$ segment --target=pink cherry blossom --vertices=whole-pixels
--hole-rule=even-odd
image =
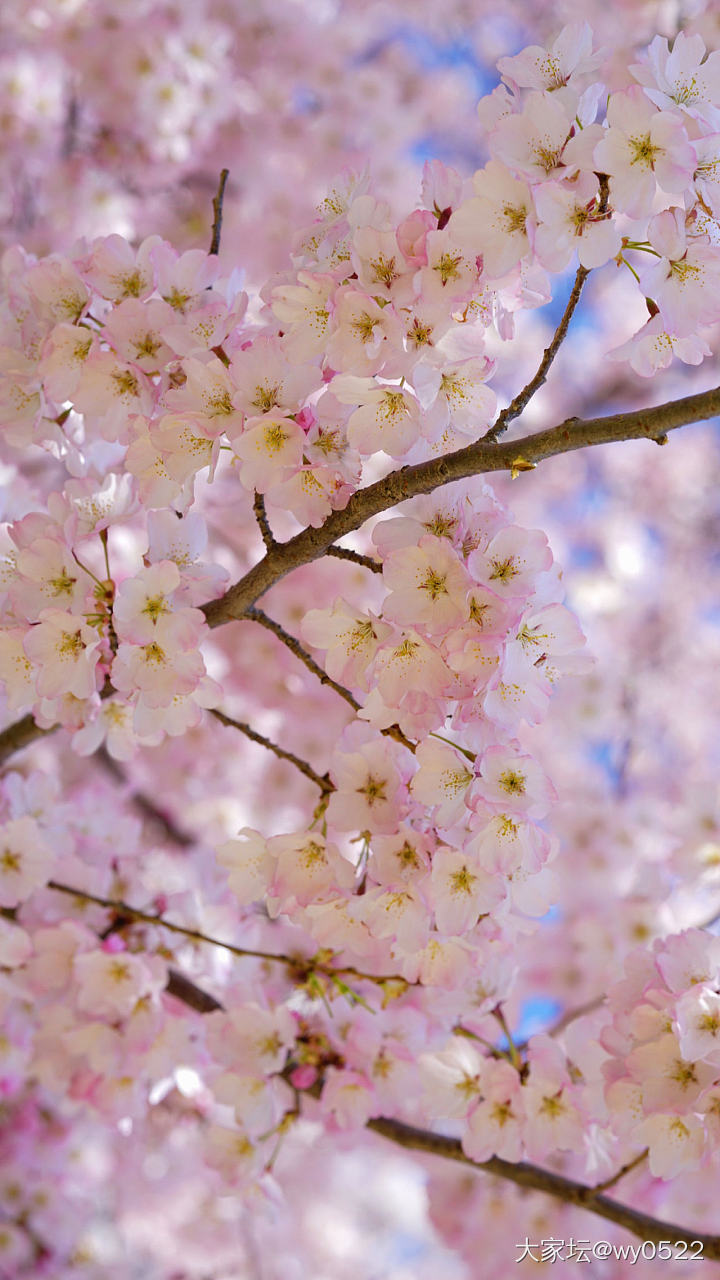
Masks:
[[[244,433],[233,441],[233,448],[240,461],[239,471],[241,482],[249,489],[265,492],[287,475],[289,471],[300,466],[302,459],[304,436],[302,429],[294,420],[278,415],[268,414],[261,417],[246,418]]]
[[[400,623],[422,622],[431,633],[442,632],[464,621],[467,616],[466,596],[470,581],[464,568],[451,548],[441,539],[428,536],[420,539],[417,547],[397,550],[386,558],[383,569],[383,577],[390,590],[383,607],[383,616]]]
[[[100,655],[98,634],[79,617],[55,608],[48,608],[41,611],[36,625],[28,632],[24,641],[25,652],[38,669],[36,684],[38,694],[44,697],[55,697],[69,692],[77,698],[89,698],[98,686],[97,663]]]
[[[578,79],[597,69],[603,55],[600,51],[592,53],[593,37],[591,28],[587,22],[576,22],[565,26],[548,48],[532,45],[513,57],[504,57],[498,60],[498,68],[504,80],[514,88],[527,88],[552,92],[577,83]]]
[[[450,747],[436,739],[426,739],[417,750],[416,759],[420,767],[412,779],[411,788],[413,795],[427,805],[436,805],[436,820],[440,826],[449,827],[463,815],[465,794],[474,777],[466,761]]]
[[[530,818],[540,818],[544,816],[554,797],[554,788],[532,757],[498,746],[489,748],[482,757],[479,775],[473,787],[473,793],[479,796],[487,803],[500,809],[504,807],[514,813],[525,815]]]
[[[635,372],[644,377],[652,377],[657,371],[668,367],[676,356],[687,364],[698,365],[712,352],[707,343],[697,333],[682,337],[666,329],[663,315],[658,313],[625,343],[608,352],[608,359],[621,361],[626,359]]]
[[[520,1159],[523,1148],[522,1133],[524,1114],[524,1098],[517,1072],[507,1063],[500,1061],[485,1061],[482,1074],[482,1100],[470,1115],[467,1132],[463,1136],[463,1150],[474,1160],[482,1162],[495,1155],[505,1160],[516,1161]]]
[[[363,1276],[397,1271],[400,1236],[414,1276],[507,1274],[512,1239],[544,1254],[591,1233],[592,1187],[633,1208],[640,1240],[710,1238],[698,1271],[712,1267],[719,1081],[720,817],[717,802],[717,396],[700,367],[717,340],[720,140],[717,35],[707,0],[694,0],[679,24],[647,5],[585,7],[563,31],[548,6],[523,6],[526,47],[488,5],[414,6],[411,26],[383,5],[221,4],[34,5],[8,0],[0,74],[3,254],[0,258],[0,759],[0,863],[0,1092],[2,1096],[0,1266],[19,1280],[87,1271],[88,1280],[244,1274]],[[501,1176],[483,1180],[438,1155],[417,1184],[414,1147],[496,1164]],[[504,84],[473,101],[497,54]],[[511,1182],[556,1184],[554,1200]]]
[[[579,264],[588,269],[601,266],[619,253],[621,248],[621,234],[609,214],[600,212],[595,181],[592,175],[581,173],[572,185],[542,184],[536,188],[534,195],[539,223],[535,238],[535,247],[540,262],[549,270],[563,270],[577,249]]]
[[[491,133],[490,143],[494,156],[530,182],[544,182],[562,165],[564,148],[573,127],[573,114],[557,98],[545,93],[529,93],[521,113],[504,115]]]
[[[440,932],[450,934],[462,934],[470,930],[476,925],[480,915],[493,910],[505,897],[504,889],[497,878],[487,873],[465,852],[442,846],[434,853],[432,865],[432,900],[437,926]]]
[[[682,193],[691,182],[696,158],[682,123],[673,113],[654,109],[639,86],[633,86],[625,92],[611,95],[607,117],[609,128],[605,137],[595,148],[594,159],[599,169],[610,175],[610,194],[613,205],[632,217],[642,217],[651,211],[656,181],[664,191]]]
[[[552,558],[546,539],[540,531],[526,531],[509,526],[498,533],[483,551],[479,548],[471,553],[468,562],[468,567],[476,581],[489,587],[500,595],[510,597],[526,595],[531,582],[538,572],[549,568]]]
[[[670,50],[667,39],[657,35],[649,45],[646,61],[630,67],[636,79],[643,85],[648,98],[662,110],[679,110],[716,129],[719,121],[720,96],[716,86],[720,59],[715,51],[706,56],[706,47],[701,35],[679,31]]]
[[[54,861],[52,852],[35,821],[29,817],[18,817],[4,824],[0,830],[0,906],[12,908],[16,906],[47,881],[51,873]]]
[[[534,206],[530,190],[526,183],[515,178],[500,161],[493,159],[474,178],[475,196],[454,211],[449,224],[449,233],[454,242],[466,253],[482,255],[484,273],[492,279],[501,277],[519,262],[532,246],[536,223]]]
[[[164,977],[164,966],[156,961],[151,967],[141,958],[123,951],[96,950],[75,957],[74,972],[78,983],[77,998],[79,1008],[98,1016],[115,1018],[129,1015],[140,998],[162,989]]]

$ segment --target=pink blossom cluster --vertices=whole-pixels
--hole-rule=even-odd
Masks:
[[[207,196],[223,163],[230,167],[238,204],[225,232],[236,255],[249,238],[253,243],[258,281],[284,259],[288,235],[322,195],[323,184],[344,165],[371,155],[399,192],[411,191],[416,176],[409,152],[418,138],[431,138],[434,151],[472,166],[478,143],[472,113],[475,74],[486,74],[499,55],[532,39],[542,45],[578,13],[569,0],[550,8],[533,0],[511,0],[500,16],[494,3],[451,0],[440,22],[436,7],[429,3],[362,4],[349,0],[318,4],[303,0],[281,10],[270,0],[255,0],[251,13],[219,0],[194,5],[127,0],[121,11],[109,0],[64,3],[9,1],[3,11],[3,48],[0,57],[0,101],[4,123],[1,145],[7,180],[0,197],[4,245],[19,237],[41,252],[71,244],[75,236],[115,231],[135,238],[155,229],[186,244],[203,244]],[[658,29],[671,36],[674,10],[637,0],[620,11],[632,18],[623,34],[599,0],[587,0],[583,10],[602,43],[614,45],[616,61],[628,63],[628,50],[649,40]],[[712,5],[696,0],[682,19],[686,30],[714,39]],[[466,53],[459,66],[451,60],[455,47]]]
[[[623,354],[652,351],[646,373],[676,354],[695,363],[709,350],[698,331],[718,318],[715,279],[720,252],[714,240],[711,132],[716,116],[712,71],[701,37],[679,38],[670,55],[659,36],[635,74],[643,83],[610,96],[605,125],[595,123],[601,85],[590,81],[599,61],[586,25],[565,30],[543,63],[533,50],[500,62],[507,83],[480,105],[492,157],[465,194],[460,176],[438,165],[425,167],[424,203],[397,226],[363,180],[333,189],[320,220],[299,237],[295,271],[264,290],[267,307],[260,331],[241,327],[247,299],[231,282],[218,282],[218,262],[197,250],[181,255],[155,236],[134,250],[117,235],[97,240],[69,258],[29,259],[15,249],[3,259],[7,293],[0,397],[6,413],[6,439],[15,448],[36,441],[53,450],[90,486],[90,472],[99,473],[127,516],[136,500],[150,508],[190,505],[194,476],[208,468],[212,480],[223,447],[229,451],[243,488],[317,526],[359,485],[363,460],[377,454],[414,461],[472,439],[494,414],[495,396],[485,384],[494,367],[484,351],[488,331],[511,337],[511,312],[550,296],[545,270],[562,271],[575,249],[587,270],[645,249],[658,261],[634,274],[651,301],[652,318]],[[4,660],[25,685],[19,705],[32,705],[31,690],[51,705],[67,695],[82,702],[98,694],[112,666],[112,686],[135,701],[134,728],[147,737],[155,708],[213,698],[197,649],[203,619],[175,606],[178,579],[136,605],[163,611],[143,628],[121,619],[116,628],[107,597],[89,614],[82,579],[71,580],[66,561],[75,551],[31,522],[25,537],[46,542],[48,562],[31,571],[45,578],[45,609],[27,612],[16,593],[8,617],[15,625]],[[45,724],[64,719],[56,704],[41,709]],[[105,532],[106,523],[86,519],[82,534]],[[653,207],[675,195],[686,202],[652,214]],[[168,717],[177,732],[189,721],[180,711]],[[95,588],[112,594],[115,584],[106,577]]]
[[[720,1099],[720,1055],[717,1048],[720,1025],[720,995],[717,990],[720,967],[720,940],[699,930],[689,930],[655,943],[652,953],[645,951],[632,953],[626,962],[626,978],[610,991],[608,1005],[613,1023],[602,1031],[601,1042],[609,1056],[604,1066],[607,1102],[615,1130],[635,1146],[649,1148],[649,1166],[654,1176],[668,1179],[712,1162],[716,1148]]]
[[[719,53],[707,53],[702,36],[679,33],[670,51],[667,39],[655,37],[643,61],[629,68],[636,82],[608,95],[604,121],[597,120],[604,89],[594,76],[603,55],[592,52],[591,28],[579,24],[564,31],[547,52],[535,47],[498,63],[504,83],[480,104],[479,113],[493,159],[473,178],[474,196],[450,218],[449,234],[465,252],[481,254],[485,271],[494,279],[529,255],[549,272],[564,269],[577,251],[580,264],[589,270],[613,260],[628,265],[649,305],[650,319],[629,343],[613,353],[645,377],[668,365],[674,356],[695,365],[711,352],[700,331],[720,318],[717,299],[720,268],[718,187],[715,178],[720,99],[717,87]]]
[[[121,1165],[118,1135],[135,1135],[137,1186],[146,1189],[170,1149],[169,1194],[203,1241],[203,1214],[217,1229],[229,1192],[278,1214],[284,1186],[304,1206],[308,1150],[341,1151],[349,1141],[372,1168],[368,1119],[383,1116],[456,1134],[470,1160],[529,1160],[596,1184],[650,1150],[638,1186],[649,1204],[661,1201],[662,1183],[714,1167],[720,1080],[717,939],[687,925],[717,876],[714,720],[718,697],[693,676],[714,669],[714,491],[697,497],[715,462],[708,435],[686,459],[619,463],[612,497],[610,462],[585,463],[598,506],[569,515],[596,568],[561,581],[562,513],[582,502],[575,470],[549,472],[550,514],[529,489],[517,517],[478,479],[444,486],[353,532],[353,547],[294,567],[227,627],[207,624],[228,583],[286,554],[285,541],[312,535],[373,481],[481,441],[505,398],[507,365],[527,359],[525,312],[537,313],[575,257],[601,291],[621,279],[650,321],[600,369],[595,386],[638,389],[634,375],[704,359],[719,315],[718,60],[697,33],[655,39],[646,55],[600,82],[608,60],[579,22],[548,44],[499,61],[504,83],[479,105],[489,161],[470,181],[439,161],[426,164],[420,202],[399,218],[363,175],[346,172],[295,239],[291,266],[256,293],[212,254],[108,234],[38,259],[17,246],[4,253],[0,327],[0,426],[4,464],[0,656],[6,718],[61,731],[0,780],[0,1088],[20,1133],[9,1163],[46,1143],[54,1169],[74,1124]],[[30,1184],[0,1221],[0,1268],[72,1278],[84,1244],[75,1215],[65,1232],[43,1199],[32,1201]],[[594,1011],[540,1035],[525,1030],[526,999],[540,989],[567,1009],[592,999]],[[681,512],[665,559],[652,549],[660,509]],[[576,612],[589,616],[608,673],[592,667]],[[686,592],[701,538],[706,567],[700,606]],[[685,713],[678,724],[667,690],[669,668]],[[157,1260],[131,1211],[127,1228]],[[64,729],[74,748],[53,764]],[[208,1272],[201,1248],[187,1275]],[[706,1212],[697,1181],[686,1198]],[[453,1218],[439,1193],[437,1221]],[[669,598],[656,604],[661,572]]]

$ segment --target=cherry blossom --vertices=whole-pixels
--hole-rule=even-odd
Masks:
[[[526,183],[515,178],[500,161],[493,159],[474,178],[475,196],[453,212],[449,227],[450,236],[464,252],[483,255],[483,269],[491,279],[501,277],[519,262],[531,250],[536,224],[534,206],[529,188]]]
[[[0,858],[0,901],[4,907],[15,907],[48,879],[53,863],[52,851],[44,839],[36,823],[32,818],[22,816],[3,824],[0,840],[2,851]]]
[[[690,184],[695,163],[695,154],[682,124],[672,112],[654,110],[639,86],[633,86],[625,92],[611,95],[607,117],[609,128],[606,135],[595,148],[594,160],[601,170],[610,175],[610,193],[613,204],[631,217],[641,217],[651,212],[656,180],[663,191],[682,193]]]
[[[590,4],[564,29],[543,5],[414,7],[258,3],[251,17],[239,7],[132,0],[111,14],[104,0],[27,8],[10,0],[0,78],[6,182],[0,201],[5,248],[0,264],[0,713],[0,827],[0,1091],[3,1097],[0,1264],[11,1276],[166,1277],[396,1273],[400,1237],[418,1277],[507,1273],[512,1238],[579,1241],[604,1189],[625,1226],[603,1221],[609,1240],[700,1239],[708,1276],[718,1255],[713,1178],[720,1121],[720,816],[717,810],[717,391],[705,375],[718,333],[718,33],[704,0],[681,14]],[[498,1178],[475,1177],[470,1166],[496,1157]]]

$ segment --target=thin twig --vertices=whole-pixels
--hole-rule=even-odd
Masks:
[[[247,724],[237,720],[218,709],[212,707],[211,714],[224,725],[235,728],[245,735],[248,739],[261,745],[275,754],[277,758],[289,762],[316,785],[324,795],[336,789],[327,774],[321,776],[306,762],[291,752],[280,746],[255,730]]]
[[[272,632],[321,683],[330,687],[356,711],[360,710],[360,704],[348,689],[332,679],[308,652],[303,647],[297,638],[290,633],[279,623],[257,608],[249,608],[244,615],[247,620],[255,622]]]
[[[223,168],[220,175],[217,193],[212,202],[214,216],[211,242],[208,255],[218,255],[220,246],[225,189],[229,174],[229,169]]]
[[[596,1193],[604,1192],[615,1185],[630,1172],[637,1167],[647,1158],[649,1151],[645,1147],[635,1158],[624,1165],[613,1175],[604,1181],[596,1185],[593,1189]]]
[[[328,959],[329,952],[323,952],[323,959],[298,955],[293,956],[242,947],[217,939],[198,930],[176,924],[157,914],[149,913],[131,906],[122,900],[106,898],[76,887],[50,880],[46,887],[81,901],[87,901],[112,911],[127,923],[138,922],[152,925],[199,942],[224,949],[238,957],[245,958],[249,957],[282,964],[288,967],[299,981],[304,981],[312,973],[318,973],[330,979],[348,977],[368,981],[375,985],[400,984],[405,988],[418,984],[408,982],[398,974],[372,974],[362,971],[351,965],[343,966],[333,966]]]
[[[498,1048],[492,1042],[471,1030],[458,1022],[452,1029],[452,1033],[456,1036],[473,1040],[483,1045],[490,1056],[497,1060],[511,1061],[509,1052]]]
[[[511,421],[520,415],[533,396],[545,383],[552,364],[567,334],[570,322],[579,301],[583,287],[591,271],[581,265],[577,270],[572,290],[560,321],[549,345],[545,350],[538,369],[531,380],[499,415],[495,423],[481,438],[483,442],[495,442],[506,430]],[[606,175],[600,175],[600,199],[597,212],[600,217],[607,216],[609,193],[609,183]]]
[[[141,792],[131,789],[129,799],[133,806],[143,817],[161,828],[166,838],[180,847],[190,847],[196,843],[196,838],[181,829],[172,818],[158,808],[155,802]],[[103,745],[95,754],[98,763],[117,781],[132,788],[132,784],[122,768]]]
[[[550,1028],[546,1034],[553,1036],[558,1035],[563,1031],[573,1022],[581,1017],[593,1012],[602,1006],[607,998],[604,993],[585,1002],[581,1005],[565,1011]]]
[[[272,632],[324,685],[328,685],[346,701],[356,712],[361,709],[361,705],[349,690],[330,677],[303,647],[297,639],[262,611],[253,607],[245,611],[244,617],[261,625]],[[414,753],[417,745],[412,743],[396,724],[380,731],[385,735],[393,738]]]
[[[603,1005],[607,997],[605,993],[595,997],[581,1005],[567,1010],[562,1014],[556,1020],[543,1034],[553,1037],[559,1035],[574,1021],[594,1011]],[[527,1039],[522,1041],[518,1041],[516,1047],[520,1050],[524,1050],[528,1043]]]
[[[505,409],[501,411],[495,423],[481,438],[482,443],[493,443],[506,431],[511,421],[520,415],[532,397],[544,384],[553,361],[567,333],[571,318],[579,301],[584,284],[589,274],[589,270],[580,266],[577,271],[571,293],[559,324],[548,347],[544,351],[542,359],[534,376]]]
[[[266,511],[263,494],[256,493],[254,497],[253,508],[257,523],[259,527],[263,541],[267,550],[271,551],[276,544],[276,541],[270,527]]]
[[[350,549],[336,546],[332,546],[327,549],[326,555],[344,559],[363,566],[375,573],[382,574],[383,570],[382,564],[368,556],[357,552]]]
[[[222,948],[239,957],[250,957],[277,962],[288,965],[296,965],[299,961],[290,957],[253,949],[244,948],[219,940],[200,931],[176,924],[159,915],[150,913],[131,906],[122,900],[106,898],[50,879],[46,887],[82,901],[88,901],[114,912],[119,916],[127,918],[128,922],[137,921],[166,929],[195,941]]]
[[[519,1048],[515,1043],[512,1036],[501,1005],[492,1010],[492,1015],[494,1016],[507,1040],[508,1044],[508,1053],[509,1059],[512,1065],[518,1072],[522,1070],[523,1064],[522,1059],[520,1055]]]

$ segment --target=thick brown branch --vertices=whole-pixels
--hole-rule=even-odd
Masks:
[[[401,1122],[380,1117],[368,1121],[368,1128],[403,1147],[441,1156],[515,1183],[519,1186],[538,1191],[591,1212],[627,1230],[645,1241],[702,1242],[704,1257],[720,1261],[720,1237],[689,1231],[684,1227],[662,1221],[640,1211],[618,1203],[592,1188],[545,1169],[524,1163],[511,1163],[495,1157],[480,1164],[472,1160],[463,1152],[459,1141],[412,1127]]]
[[[482,1163],[474,1162],[464,1152],[458,1140],[416,1128],[394,1119],[379,1117],[367,1121],[367,1128],[402,1147],[449,1159],[531,1190],[542,1192],[562,1202],[572,1204],[616,1224],[641,1239],[657,1243],[661,1241],[703,1243],[703,1257],[720,1261],[720,1237],[689,1230],[685,1227],[663,1221],[611,1199],[596,1189],[553,1172],[524,1162],[512,1163],[494,1157]],[[170,970],[166,991],[202,1014],[224,1006],[175,970]],[[620,1173],[629,1171],[629,1166]]]
[[[218,191],[212,202],[213,206],[214,217],[209,255],[215,256],[219,254],[222,226],[223,208],[226,184],[229,176],[229,169],[223,168],[219,180]]]
[[[211,709],[211,714],[224,725],[235,728],[245,735],[248,739],[261,745],[275,754],[277,758],[293,764],[295,768],[312,781],[325,794],[335,789],[327,774],[321,776],[305,761],[256,731],[249,725],[233,718],[218,709]]]
[[[449,455],[399,469],[378,482],[356,492],[343,510],[334,512],[320,528],[309,527],[285,543],[279,543],[222,597],[203,606],[210,628],[247,617],[259,621],[252,606],[269,589],[294,569],[321,557],[340,538],[361,526],[366,520],[402,502],[452,482],[495,471],[513,471],[519,459],[528,467],[548,458],[587,447],[633,439],[663,440],[667,432],[720,415],[720,386],[650,408],[590,419],[571,418],[557,426],[511,442],[476,442]],[[28,715],[0,733],[0,763],[47,732],[36,725]],[[323,683],[335,685],[321,668]],[[347,690],[341,696],[351,701]]]
[[[587,447],[633,439],[659,440],[670,431],[695,422],[706,420],[720,413],[720,387],[653,407],[585,420],[571,418],[552,428],[516,440],[497,443],[479,441],[453,453],[412,466],[400,468],[374,484],[355,492],[344,509],[333,513],[320,528],[309,527],[267,555],[221,598],[203,607],[211,628],[242,617],[269,588],[292,570],[321,556],[340,538],[361,526],[366,520],[402,502],[452,482],[495,471],[512,471],[519,458],[526,464],[536,464],[548,458]]]

